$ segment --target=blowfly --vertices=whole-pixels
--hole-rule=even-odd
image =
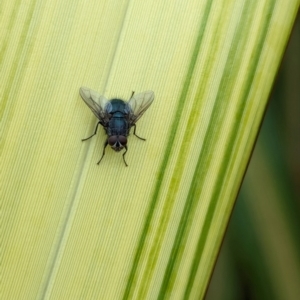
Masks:
[[[126,166],[128,166],[125,159],[125,155],[128,149],[127,142],[127,136],[129,135],[131,127],[134,127],[133,134],[140,139],[145,141],[145,139],[140,137],[136,134],[136,123],[152,103],[154,99],[154,91],[147,91],[142,93],[136,94],[133,92],[128,102],[124,101],[121,99],[113,99],[109,100],[89,88],[81,87],[80,92],[81,97],[99,120],[96,126],[94,133],[89,137],[81,140],[85,141],[96,135],[99,124],[102,125],[107,135],[107,138],[104,144],[103,152],[101,157],[97,164],[100,163],[105,154],[105,149],[109,144],[112,149],[118,152],[125,148],[125,152],[123,154],[123,159]]]

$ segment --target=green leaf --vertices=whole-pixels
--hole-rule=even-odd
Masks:
[[[2,263],[2,294],[4,299],[38,298],[67,299],[93,299],[200,298],[204,295],[228,220],[252,151],[273,82],[299,6],[298,0],[214,1],[81,1],[4,1],[0,3],[1,19],[1,151]],[[154,103],[137,124],[137,133],[148,140],[144,142],[131,135],[128,140],[127,169],[120,155],[108,148],[100,166],[96,165],[102,154],[105,135],[102,130],[89,141],[80,141],[93,133],[97,120],[77,93],[81,85],[91,88],[108,98],[117,97],[128,99],[132,91],[154,90],[156,97]]]

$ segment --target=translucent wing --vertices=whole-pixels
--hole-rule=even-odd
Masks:
[[[108,101],[104,96],[102,96],[95,91],[85,87],[81,87],[79,91],[82,98],[95,115],[99,120],[104,122],[105,124],[108,120],[108,116],[105,110],[105,106]]]
[[[138,94],[134,94],[132,98],[129,100],[128,105],[130,107],[131,111],[129,115],[130,121],[133,124],[135,124],[152,103],[154,99],[154,92],[152,91],[148,91]]]

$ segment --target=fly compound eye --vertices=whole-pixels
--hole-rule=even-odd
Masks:
[[[124,136],[119,136],[119,141],[122,145],[126,145],[127,143],[127,138]]]
[[[108,139],[108,143],[110,146],[114,146],[117,142],[118,141],[118,137],[116,136],[110,136]]]

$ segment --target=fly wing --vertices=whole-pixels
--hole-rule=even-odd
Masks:
[[[130,123],[135,124],[140,118],[152,103],[154,99],[154,92],[152,91],[145,91],[147,92],[140,93],[135,95],[129,100],[128,105],[129,106],[131,111],[129,115]]]
[[[106,123],[108,119],[108,117],[105,109],[106,103],[109,101],[104,97],[97,93],[97,92],[85,87],[81,87],[79,91],[82,98],[95,115],[98,119],[104,123]]]

